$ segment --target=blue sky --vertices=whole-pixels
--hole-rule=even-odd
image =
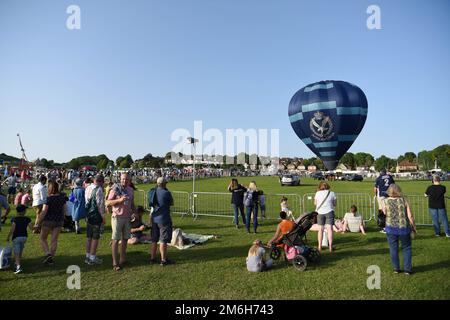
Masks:
[[[308,1],[218,0],[104,1],[64,0],[44,1],[0,0],[0,152],[20,156],[16,133],[20,132],[29,158],[43,157],[65,162],[76,156],[105,154],[112,158],[128,153],[137,159],[148,153],[163,155],[176,144],[169,139],[173,129],[184,128],[193,131],[194,120],[203,120],[203,128],[233,129],[237,128],[280,129],[280,156],[310,157],[314,155],[296,136],[290,125],[287,110],[292,95],[301,87],[320,80],[344,80],[358,85],[366,94],[369,104],[368,119],[362,132],[349,151],[395,157],[408,151],[418,152],[449,142],[450,60],[450,0],[424,1],[332,0]],[[66,7],[76,3],[81,9],[81,30],[66,29]],[[373,3],[381,8],[381,30],[368,30],[366,8]]]

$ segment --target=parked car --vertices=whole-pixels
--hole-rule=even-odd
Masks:
[[[314,173],[310,176],[316,180],[324,180],[324,176],[322,172],[319,171]]]
[[[358,174],[347,174],[342,177],[343,182],[344,181],[363,181],[363,176]]]
[[[286,174],[281,176],[280,181],[281,186],[286,185],[292,185],[290,186],[296,185],[300,185],[300,178],[298,175],[294,174]]]

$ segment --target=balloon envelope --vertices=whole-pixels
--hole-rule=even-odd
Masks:
[[[357,86],[347,82],[341,81],[328,80],[314,83],[304,87],[295,93],[290,102],[288,111],[290,120],[292,127],[297,135],[324,163],[325,167],[329,170],[334,170],[338,164],[339,160],[351,146],[358,136],[364,126],[368,112],[368,106],[367,99],[363,91]]]

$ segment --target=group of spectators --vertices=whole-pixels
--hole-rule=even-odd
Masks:
[[[412,247],[411,240],[417,230],[410,204],[404,197],[401,188],[385,170],[381,170],[379,175],[375,182],[374,191],[377,197],[379,206],[379,222],[380,232],[385,233],[388,241],[391,262],[394,273],[401,273],[399,254],[399,243],[401,243],[404,267],[403,272],[408,275],[413,274],[412,263]],[[317,214],[317,224],[312,226],[311,230],[318,231],[318,251],[322,250],[322,242],[324,234],[327,236],[329,251],[333,252],[333,232],[344,232],[348,231],[365,233],[364,224],[362,216],[358,214],[356,205],[352,205],[349,212],[345,214],[342,224],[336,224],[335,217],[335,209],[338,199],[327,182],[321,181],[314,198],[315,210]],[[429,212],[431,216],[436,236],[440,237],[440,224],[442,223],[446,237],[450,237],[450,233],[445,204],[446,187],[440,184],[440,176],[434,176],[432,185],[427,188],[425,196],[429,198]],[[264,247],[260,240],[255,240],[250,248],[247,259],[247,270],[255,272],[262,271],[272,265],[271,259],[266,259]],[[282,199],[282,210],[280,214],[281,221],[277,227],[274,237],[268,242],[268,246],[277,241],[294,229],[295,224],[293,218],[289,217],[289,211],[286,204],[286,199]],[[234,189],[229,186],[229,191]]]
[[[106,213],[111,212],[111,226],[112,232],[111,241],[113,268],[117,272],[127,264],[126,255],[127,244],[151,243],[150,252],[150,263],[156,263],[157,246],[158,240],[160,244],[161,265],[166,265],[172,262],[167,259],[167,244],[171,242],[172,232],[172,221],[170,215],[170,206],[174,204],[172,196],[166,187],[166,181],[161,177],[157,179],[157,186],[154,191],[157,202],[151,206],[153,210],[149,223],[145,224],[142,218],[144,211],[143,207],[136,208],[134,204],[134,190],[128,172],[120,175],[120,183],[110,183],[104,188],[105,178],[102,174],[98,174],[91,178],[82,179],[77,177],[69,196],[63,192],[63,187],[55,179],[50,180],[44,175],[40,175],[38,183],[32,187],[32,206],[36,213],[36,219],[33,224],[30,218],[26,216],[27,205],[18,202],[16,206],[17,215],[11,219],[11,228],[6,241],[12,240],[16,266],[13,272],[22,273],[21,260],[25,244],[28,237],[28,230],[39,235],[40,244],[44,254],[43,263],[47,265],[54,265],[59,236],[66,216],[71,215],[75,221],[77,233],[80,233],[79,220],[86,219],[86,230],[85,263],[91,265],[97,265],[103,262],[96,254],[98,245],[106,222]],[[5,196],[0,193],[0,213],[4,222],[7,218],[11,209]],[[152,229],[151,236],[145,235],[144,230]],[[6,210],[2,215],[1,208]]]

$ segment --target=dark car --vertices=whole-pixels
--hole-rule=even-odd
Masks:
[[[363,176],[358,174],[347,174],[349,175],[344,175],[342,178],[342,180],[349,181],[363,181]]]
[[[319,171],[320,172],[316,172],[311,175],[311,177],[315,179],[316,180],[323,180],[325,179],[323,173]]]

